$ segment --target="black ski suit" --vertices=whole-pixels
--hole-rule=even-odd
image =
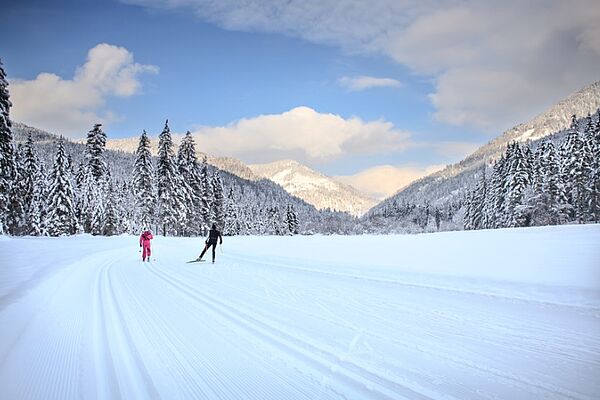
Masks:
[[[212,245],[212,259],[213,263],[215,261],[215,257],[217,241],[220,240],[220,245],[223,242],[221,234],[217,229],[211,229],[209,232],[209,237],[207,238],[205,247],[200,256],[201,260],[205,253]]]

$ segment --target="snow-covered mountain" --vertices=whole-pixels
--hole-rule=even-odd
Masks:
[[[300,198],[319,209],[330,209],[340,211],[344,211],[356,216],[362,215],[376,204],[376,200],[362,193],[350,186],[341,183],[293,160],[284,160],[265,164],[253,164],[247,166],[257,175],[269,179],[283,187],[287,192]]]
[[[499,158],[504,152],[508,143],[534,141],[565,129],[569,127],[572,115],[582,117],[595,112],[600,108],[600,80],[570,95],[530,121],[513,127],[498,137],[492,140],[458,163],[448,166],[444,169],[416,181],[376,206],[372,211],[376,212],[377,210],[394,201],[400,203],[404,202],[421,203],[427,201],[434,204],[444,203],[450,200],[462,198],[464,191],[473,181],[483,165],[491,163]]]

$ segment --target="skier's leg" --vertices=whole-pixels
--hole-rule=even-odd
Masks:
[[[209,246],[210,245],[206,244],[203,250],[200,255],[199,259],[203,259],[202,258],[207,250]]]
[[[146,259],[147,253],[147,249],[145,245],[143,245],[142,254],[142,260],[145,261]]]
[[[148,243],[147,248],[147,254],[146,252],[148,260],[148,261],[150,260],[151,252],[151,248],[150,243]]]
[[[216,248],[217,244],[215,243],[213,243],[212,246],[212,260],[213,264],[215,260]]]

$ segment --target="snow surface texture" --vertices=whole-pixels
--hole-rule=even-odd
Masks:
[[[594,399],[600,392],[600,225],[588,225],[398,236],[226,237],[216,263],[185,264],[199,254],[203,239],[155,238],[151,263],[141,263],[136,237],[4,238],[0,241],[0,399],[144,399],[148,398],[267,399]]]

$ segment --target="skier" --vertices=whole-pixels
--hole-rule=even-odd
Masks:
[[[218,231],[215,224],[213,224],[209,232],[209,235],[205,242],[205,247],[200,255],[196,261],[202,261],[202,258],[206,251],[212,246],[212,263],[216,262],[215,261],[215,256],[217,241],[220,240],[221,246],[223,241],[220,231]]]
[[[144,228],[143,232],[140,237],[140,248],[142,248],[142,260],[145,261],[147,257],[148,262],[150,261],[151,249],[150,245],[153,238],[153,236],[149,229],[145,228]]]

